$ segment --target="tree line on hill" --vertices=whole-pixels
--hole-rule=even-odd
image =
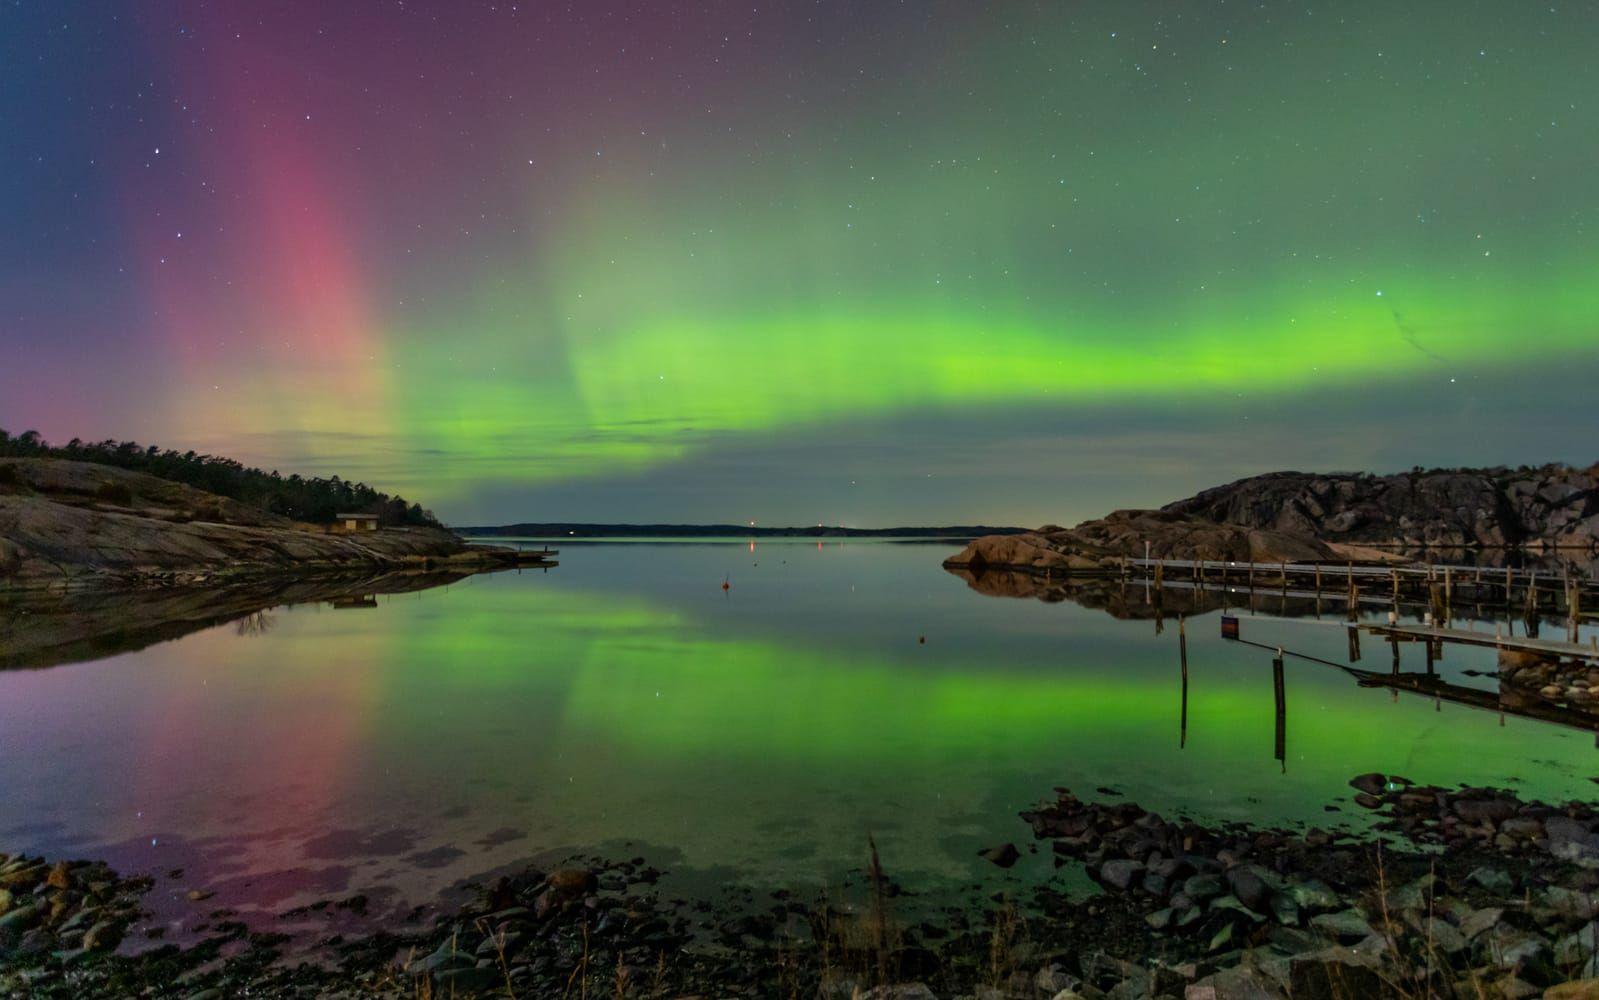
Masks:
[[[334,522],[336,513],[353,512],[376,514],[385,525],[439,525],[433,514],[419,505],[339,477],[311,478],[248,467],[233,459],[148,446],[129,441],[84,442],[76,438],[61,446],[50,445],[33,429],[15,436],[0,428],[0,457],[65,459],[107,465],[147,474],[230,498],[288,518],[322,524]]]

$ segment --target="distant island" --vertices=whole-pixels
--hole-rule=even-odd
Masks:
[[[235,460],[112,441],[51,446],[32,431],[15,437],[0,429],[0,589],[174,586],[295,577],[324,572],[463,571],[533,562],[541,555],[477,541],[496,538],[601,539],[654,538],[944,539],[970,543],[944,563],[953,570],[1005,569],[1054,578],[1118,573],[1129,558],[1315,563],[1406,563],[1428,550],[1496,548],[1588,553],[1599,550],[1599,466],[1413,470],[1393,475],[1280,472],[1244,479],[1153,510],[1121,510],[1071,528],[955,525],[870,528],[733,524],[535,522],[446,528],[422,506],[337,477],[309,479],[246,467]]]
[[[451,530],[468,537],[631,538],[759,538],[782,537],[809,538],[935,538],[960,539],[1021,534],[1029,530],[1024,528],[977,525],[871,528],[852,528],[837,526],[771,527],[731,524],[610,524],[563,522],[540,522],[492,526],[452,526]]]

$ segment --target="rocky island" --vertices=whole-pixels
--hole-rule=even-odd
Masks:
[[[211,585],[315,573],[439,569],[515,565],[520,555],[511,549],[468,545],[462,538],[434,524],[386,525],[380,530],[344,534],[324,525],[301,522],[234,499],[155,476],[98,463],[52,458],[0,458],[0,590],[73,589],[122,589],[154,586]]]
[[[1599,544],[1599,464],[1582,470],[1561,464],[1534,468],[1414,471],[1391,475],[1279,472],[1243,479],[1152,510],[1120,510],[1069,529],[1051,525],[1029,533],[980,537],[944,563],[947,568],[966,570],[998,569],[1041,575],[1091,576],[1117,571],[1125,558],[1237,561],[1399,563],[1427,551],[1513,548],[1587,555]]]

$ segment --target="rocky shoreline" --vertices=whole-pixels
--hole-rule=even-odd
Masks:
[[[1026,901],[1000,895],[915,922],[895,916],[902,894],[871,848],[859,880],[834,899],[776,891],[737,907],[663,898],[656,887],[660,874],[640,858],[519,872],[478,886],[475,900],[431,925],[321,939],[316,960],[283,958],[286,938],[216,914],[208,938],[187,948],[145,940],[137,950],[115,950],[133,928],[149,879],[119,879],[102,865],[0,855],[0,992],[41,997],[155,995],[207,1000],[225,996],[700,996],[1027,1000],[1403,997],[1599,997],[1599,815],[1590,804],[1546,805],[1490,788],[1420,786],[1398,776],[1367,774],[1353,778],[1354,803],[1376,817],[1374,832],[1290,831],[1169,819],[1106,795],[1088,802],[1065,790],[1020,817],[1061,868],[1080,867],[1100,888],[1088,894],[1046,884]],[[1007,843],[980,852],[1001,868],[1015,864],[1022,850]],[[363,899],[354,897],[315,906],[356,909]]]
[[[1118,572],[1125,558],[1285,563],[1308,562],[1391,564],[1413,562],[1415,554],[1441,550],[1557,553],[1589,578],[1599,573],[1599,465],[1583,469],[1553,464],[1537,468],[1421,471],[1396,475],[1275,473],[1240,480],[1152,510],[1120,510],[1069,529],[1050,524],[1031,532],[981,537],[944,563],[947,568],[977,571],[1000,569],[1039,575],[1089,577]]]
[[[416,525],[392,526],[375,531],[345,533],[293,521],[233,500],[162,479],[109,466],[56,459],[0,459],[0,593],[216,586],[326,574],[377,573],[405,570],[463,571],[520,564],[526,558],[514,549],[470,544],[443,528]]]

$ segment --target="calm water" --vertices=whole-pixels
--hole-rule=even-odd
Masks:
[[[862,864],[871,832],[893,877],[930,898],[979,881],[989,889],[1050,876],[1047,855],[1032,855],[1005,874],[974,858],[979,848],[1030,838],[1015,814],[1062,784],[1085,794],[1106,785],[1145,805],[1204,818],[1337,825],[1359,810],[1327,813],[1355,773],[1377,769],[1424,781],[1506,784],[1544,798],[1590,797],[1599,762],[1592,735],[1357,685],[1336,669],[1289,661],[1285,761],[1276,760],[1270,654],[1219,640],[1215,614],[1191,621],[1187,744],[1179,746],[1180,691],[1176,633],[1071,605],[984,597],[938,567],[949,545],[760,543],[567,545],[558,570],[486,576],[349,610],[324,604],[277,609],[251,635],[226,625],[107,660],[0,674],[0,849],[107,858],[123,870],[183,874],[160,882],[169,902],[191,887],[217,892],[207,906],[270,913],[331,895],[367,892],[380,919],[500,867],[585,853],[644,857],[673,872],[677,887],[831,885]],[[1317,624],[1245,621],[1246,636],[1336,658],[1345,652],[1342,630]],[[1444,673],[1477,685],[1461,671],[1492,668],[1492,654],[1450,651]],[[195,921],[174,903],[161,919]]]

